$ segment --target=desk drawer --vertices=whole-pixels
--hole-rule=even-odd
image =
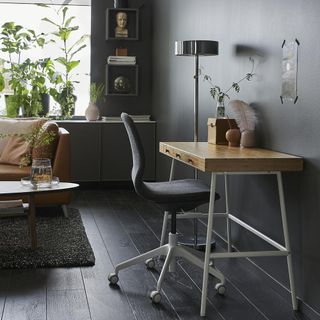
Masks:
[[[169,146],[163,145],[160,146],[160,151],[165,154],[175,159],[185,163],[198,169],[203,170],[203,165],[201,169],[201,166],[204,162],[199,158],[193,155],[176,149]]]

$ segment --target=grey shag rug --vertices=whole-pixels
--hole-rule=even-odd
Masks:
[[[90,266],[94,265],[95,261],[95,257],[85,231],[78,209],[69,208],[69,217],[64,217],[62,211],[57,213],[57,207],[54,212],[50,212],[49,208],[39,208],[42,210],[37,210],[37,229],[38,245],[36,249],[31,249],[30,240],[28,229],[27,216],[20,217],[0,218],[0,269],[17,269],[34,268],[57,267],[67,267]]]

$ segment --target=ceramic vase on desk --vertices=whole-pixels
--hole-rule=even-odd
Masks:
[[[85,116],[88,121],[95,121],[99,119],[100,115],[99,109],[97,105],[94,103],[90,102],[89,105],[85,111]]]
[[[229,129],[226,133],[226,140],[228,141],[228,145],[231,147],[239,147],[240,143],[241,134],[239,129],[235,128],[233,129]]]

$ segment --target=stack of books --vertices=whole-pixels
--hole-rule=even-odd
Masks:
[[[28,207],[28,204],[25,204],[21,201],[23,200],[8,200],[6,201],[0,201],[0,217],[14,216],[19,215],[23,215]]]
[[[109,56],[108,59],[108,64],[115,65],[135,65],[136,63],[136,57],[134,56]]]

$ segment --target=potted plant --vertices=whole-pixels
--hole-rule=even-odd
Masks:
[[[57,81],[57,87],[50,90],[51,95],[60,105],[62,119],[70,118],[74,113],[76,98],[74,94],[74,84],[79,82],[73,79],[74,74],[73,73],[74,69],[80,64],[80,60],[75,59],[76,54],[86,47],[85,41],[90,36],[86,35],[83,35],[75,41],[71,43],[70,38],[79,28],[79,26],[71,25],[76,16],[68,16],[68,7],[62,5],[57,11],[55,8],[45,4],[38,4],[43,7],[51,8],[56,12],[57,16],[60,21],[57,23],[46,17],[42,19],[44,21],[50,24],[54,27],[54,31],[51,34],[51,41],[57,43],[58,41],[61,43],[60,47],[63,54],[55,59],[54,60],[62,66],[63,70],[61,81]]]
[[[7,53],[8,57],[3,64],[2,70],[0,70],[1,78],[3,83],[5,78],[9,78],[9,84],[13,94],[6,97],[7,111],[7,115],[13,117],[18,116],[20,107],[23,111],[25,116],[37,116],[42,108],[42,95],[46,90],[46,79],[49,73],[53,73],[53,66],[49,58],[32,61],[28,58],[23,61],[23,53],[28,50],[38,47],[43,47],[46,42],[43,33],[37,35],[33,30],[25,28],[12,22],[6,22],[2,27],[0,35],[1,52]]]
[[[233,82],[231,86],[227,89],[224,91],[218,86],[213,83],[212,77],[206,74],[203,75],[203,80],[208,82],[209,83],[211,87],[210,89],[210,93],[213,98],[213,99],[217,101],[217,105],[216,116],[217,118],[221,118],[225,116],[225,107],[224,103],[226,98],[230,99],[230,97],[228,93],[233,89],[236,93],[239,93],[240,89],[240,85],[239,85],[242,81],[246,80],[250,81],[254,75],[254,60],[251,56],[249,59],[252,65],[251,70],[250,72],[245,74],[241,79],[236,82]]]
[[[99,109],[96,103],[101,97],[103,93],[105,88],[104,84],[98,84],[94,82],[93,81],[90,85],[89,96],[90,96],[90,100],[89,105],[85,112],[86,119],[89,121],[94,121],[99,119],[100,115]]]

